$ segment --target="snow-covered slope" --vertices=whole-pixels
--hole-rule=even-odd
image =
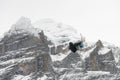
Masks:
[[[82,39],[81,38],[81,36],[77,34],[76,30],[74,29],[70,26],[60,23],[58,23],[50,19],[42,19],[44,20],[37,21],[37,22],[33,24],[36,28],[38,28],[44,31],[45,35],[47,35],[49,41],[50,40],[56,45],[60,45],[58,44],[64,43],[70,41],[74,41]]]

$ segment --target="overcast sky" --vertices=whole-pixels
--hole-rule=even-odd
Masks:
[[[29,18],[34,22],[38,20],[46,18],[50,18],[58,22],[62,22],[65,24],[71,25],[72,26],[85,36],[87,40],[92,41],[96,41],[99,39],[110,42],[112,43],[120,46],[120,0],[0,0],[0,35],[1,35],[5,32],[10,29],[11,25],[15,23],[21,16],[24,16]]]

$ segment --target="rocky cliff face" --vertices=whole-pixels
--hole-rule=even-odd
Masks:
[[[92,52],[91,52],[89,57],[85,59],[87,60],[86,61],[87,65],[86,63],[86,69],[93,71],[97,71],[95,70],[100,71],[98,70],[103,71],[110,71],[111,73],[115,73],[117,71],[117,67],[115,65],[115,59],[113,54],[111,50],[106,48],[104,50],[104,47],[101,41],[98,41],[96,44],[96,46]]]
[[[41,48],[43,50],[44,49],[48,49],[48,40],[47,42],[46,37],[43,32],[43,31],[38,30],[40,31],[38,31],[34,28],[31,27],[30,29],[31,31],[32,32],[28,31],[29,27],[27,30],[23,28],[24,29],[19,29],[19,25],[17,25],[17,23],[16,24],[13,28],[15,28],[15,30],[12,30],[12,29],[7,33],[6,34],[3,39],[2,39],[0,43],[1,43],[0,48],[1,46],[1,53],[4,53],[8,51],[18,50],[18,49],[31,47],[35,46],[34,47],[36,46],[37,49],[37,47],[38,46],[42,46],[40,47],[38,47],[39,48]],[[24,23],[20,23],[24,26],[20,26],[20,27],[24,27],[25,21]],[[35,33],[31,33],[34,31],[37,31]],[[29,23],[25,22],[27,23],[25,24],[31,24]],[[20,22],[21,20],[20,18],[20,21],[17,21]],[[25,20],[23,19],[22,19],[23,21]]]
[[[30,19],[25,18],[21,18],[15,25],[13,25],[12,29],[7,33],[5,35],[1,40],[0,43],[0,56],[1,54],[0,61],[0,66],[1,70],[2,70],[9,67],[14,69],[13,73],[6,79],[6,76],[3,74],[0,75],[5,77],[2,77],[1,76],[1,80],[11,80],[8,78],[14,76],[15,74],[28,75],[31,73],[36,72],[36,73],[40,71],[41,72],[50,72],[52,71],[52,67],[51,62],[52,62],[49,54],[48,53],[49,49],[48,44],[50,44],[50,43],[47,39],[42,30],[36,31],[37,30],[30,25],[32,25],[29,20]],[[5,74],[9,74],[6,72],[5,72]],[[25,28],[23,27],[27,27],[27,29]],[[32,32],[35,31],[37,32]],[[12,65],[13,65],[15,66],[11,66]]]
[[[99,40],[97,42],[90,45],[86,42],[87,45],[83,48],[79,50],[75,53],[72,53],[68,48],[68,43],[71,41],[77,41],[81,38],[76,34],[74,29],[69,26],[64,25],[61,23],[55,23],[54,21],[48,20],[44,20],[41,22],[36,23],[38,24],[31,24],[31,21],[27,18],[22,17],[21,19],[17,21],[1,40],[0,43],[0,80],[111,80],[118,80],[120,79],[119,66],[119,55],[120,50],[118,47],[112,46],[112,47],[107,45],[103,42]]]

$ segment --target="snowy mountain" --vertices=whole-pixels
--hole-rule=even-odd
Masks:
[[[72,53],[68,48],[68,43],[72,41],[72,42],[76,42],[80,40],[81,36],[77,34],[76,30],[74,29],[70,26],[60,23],[58,23],[50,19],[46,19],[35,22],[37,23],[32,24],[30,19],[23,17],[21,17],[11,28],[4,36],[1,40],[0,43],[0,80],[119,80],[120,78],[120,72],[119,74],[120,66],[120,62],[119,64],[120,58],[120,48],[110,44],[111,43],[103,42],[100,40],[96,41],[98,42],[90,43],[86,42],[83,44],[85,44],[84,48],[79,49],[76,53]]]

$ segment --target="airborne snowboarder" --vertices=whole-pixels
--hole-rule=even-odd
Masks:
[[[69,49],[73,52],[75,53],[79,48],[83,48],[84,44],[83,46],[83,41],[78,42],[74,43],[70,42],[69,45]]]
[[[69,49],[73,52],[75,53],[77,50],[84,47],[84,44],[83,43],[85,40],[81,34],[80,33],[81,39],[80,41],[75,43],[71,42],[69,42]]]

